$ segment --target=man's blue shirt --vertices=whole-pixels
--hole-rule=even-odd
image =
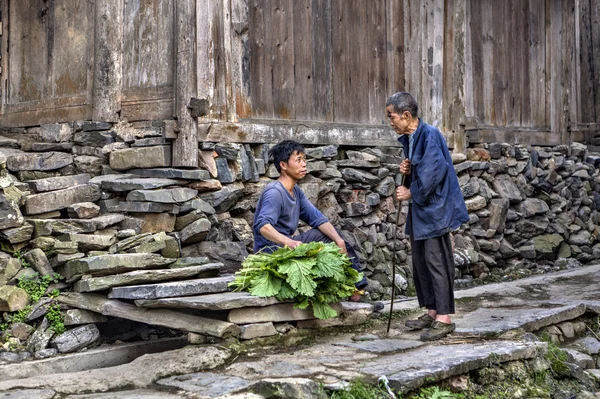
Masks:
[[[278,232],[288,237],[292,237],[298,228],[299,220],[303,221],[312,227],[317,228],[322,224],[329,221],[307,198],[299,186],[295,185],[293,189],[293,197],[282,184],[278,180],[268,184],[263,191],[258,201],[254,217],[253,229],[254,239],[254,251],[256,252],[265,247],[278,245],[267,239],[260,233],[260,229],[267,224],[271,224]]]

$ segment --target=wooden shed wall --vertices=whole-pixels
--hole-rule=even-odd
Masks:
[[[394,143],[382,112],[386,98],[397,90],[409,90],[419,101],[423,118],[453,137],[466,129],[472,141],[502,141],[544,144],[569,141],[569,130],[579,139],[587,127],[593,129],[600,112],[600,0],[178,0],[0,0],[2,31],[2,97],[0,126],[24,126],[81,119],[115,120],[159,120],[177,118],[183,129],[181,152],[193,151],[195,140],[270,141],[289,135],[311,142],[345,141],[359,145]],[[189,116],[188,103],[191,97],[206,101],[207,109],[199,116]]]

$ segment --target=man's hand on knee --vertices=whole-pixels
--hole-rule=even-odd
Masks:
[[[347,251],[346,244],[344,240],[340,240],[335,242],[337,246],[341,249],[341,252],[347,255]]]
[[[288,238],[284,243],[284,245],[292,249],[294,249],[303,243],[301,241],[293,240],[292,238]]]

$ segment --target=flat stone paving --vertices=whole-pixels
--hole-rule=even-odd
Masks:
[[[250,386],[251,382],[241,378],[206,372],[204,373],[196,373],[171,377],[157,381],[156,384],[164,386],[176,388],[197,394],[200,399],[207,398],[216,398],[220,396],[229,394],[236,393]]]

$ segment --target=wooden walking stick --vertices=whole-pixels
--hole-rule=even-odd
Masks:
[[[398,230],[400,223],[401,209],[402,205],[402,201],[399,199],[398,204],[396,223],[394,231],[393,251],[392,256],[392,290],[390,308],[387,327],[387,334],[389,334],[391,324],[395,294],[396,260],[396,256],[398,236]],[[405,176],[403,173],[400,186],[404,186]]]

